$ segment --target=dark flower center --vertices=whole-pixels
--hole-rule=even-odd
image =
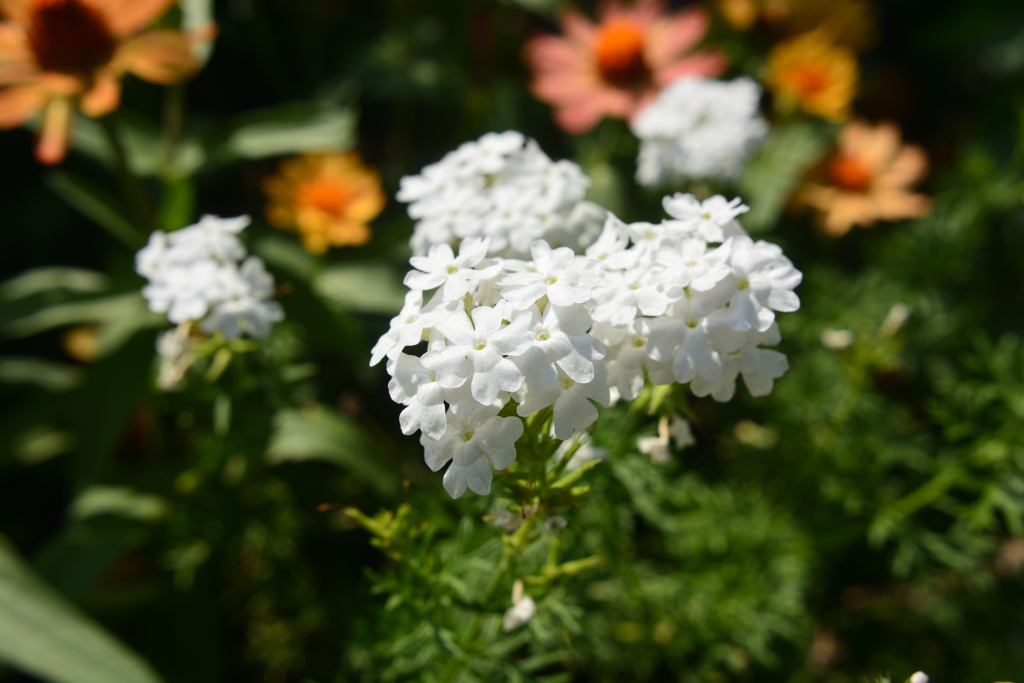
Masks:
[[[28,35],[29,43],[37,64],[43,70],[74,74],[87,74],[109,62],[115,52],[116,42],[103,16],[96,10],[80,0],[34,0],[31,5]]]

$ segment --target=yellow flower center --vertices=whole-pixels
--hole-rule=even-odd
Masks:
[[[869,188],[872,178],[870,173],[861,161],[849,156],[839,154],[831,158],[828,164],[829,176],[834,184],[844,189],[855,192],[863,192]]]
[[[596,39],[596,48],[597,66],[603,78],[611,84],[621,86],[633,84],[647,77],[648,69],[643,57],[644,37],[642,29],[632,22],[624,19],[614,19],[602,24]]]
[[[314,207],[326,213],[336,216],[340,215],[348,204],[351,198],[350,192],[342,185],[334,181],[323,179],[316,179],[302,185],[297,192],[296,199],[298,204]]]
[[[36,62],[42,70],[76,74],[86,74],[108,63],[115,51],[116,41],[103,16],[81,0],[32,0],[29,19],[28,41]]]

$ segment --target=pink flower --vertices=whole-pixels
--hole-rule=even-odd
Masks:
[[[600,7],[598,25],[576,12],[566,12],[561,21],[564,36],[543,36],[532,39],[526,46],[525,55],[534,72],[532,91],[540,99],[554,105],[556,123],[567,132],[579,134],[589,131],[605,116],[630,119],[655,98],[661,89],[684,76],[718,77],[727,67],[726,57],[718,51],[691,52],[705,35],[709,22],[708,14],[701,8],[688,9],[671,15],[665,15],[664,0],[639,0],[629,8],[612,0]]]

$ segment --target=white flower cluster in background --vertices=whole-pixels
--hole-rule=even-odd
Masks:
[[[600,237],[582,254],[538,240],[530,245],[531,261],[490,257],[490,237],[464,238],[457,255],[448,244],[433,245],[426,256],[415,256],[405,282],[410,288],[404,307],[372,350],[371,366],[387,358],[391,398],[405,407],[399,418],[404,434],[420,431],[427,464],[435,472],[450,462],[443,483],[452,497],[460,497],[467,487],[479,494],[489,494],[493,468],[506,469],[516,457],[515,443],[525,430],[521,418],[551,406],[553,436],[563,440],[590,427],[599,416],[594,403],[607,406],[619,398],[635,399],[648,377],[654,384],[689,383],[694,394],[728,401],[741,374],[752,396],[765,396],[788,367],[785,355],[765,348],[781,341],[774,314],[800,307],[794,290],[802,276],[776,245],[751,239],[735,219],[748,207],[717,195],[701,203],[692,195],[679,194],[663,200],[671,219],[658,223],[624,223],[609,213]],[[514,399],[516,416],[502,411]]]
[[[208,333],[220,332],[229,340],[245,334],[258,338],[266,337],[274,323],[283,319],[281,305],[270,299],[275,284],[260,258],[246,255],[246,249],[237,236],[250,222],[250,217],[222,218],[206,215],[197,224],[172,232],[155,231],[151,235],[148,244],[136,254],[136,271],[149,281],[142,291],[152,311],[165,314],[172,323],[196,322],[202,331]],[[168,347],[173,345],[169,338],[165,343]]]
[[[419,175],[402,177],[397,199],[409,203],[408,214],[417,221],[411,243],[414,253],[423,256],[432,245],[444,243],[454,245],[459,240],[474,236],[490,238],[489,254],[521,258],[529,257],[531,243],[542,238],[554,246],[567,245],[576,249],[589,243],[599,231],[605,212],[598,206],[583,199],[590,182],[577,164],[567,160],[553,162],[535,141],[514,130],[502,133],[488,133],[476,141],[465,143],[438,162],[425,167]]]
[[[632,129],[641,142],[637,163],[636,182],[646,186],[655,186],[681,179],[732,179],[739,175],[748,156],[758,147],[768,130],[768,124],[759,114],[760,87],[751,79],[743,77],[730,82],[695,78],[683,78],[663,90],[655,101],[633,120]]]

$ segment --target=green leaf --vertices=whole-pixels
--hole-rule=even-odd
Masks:
[[[0,285],[0,302],[11,302],[39,294],[49,294],[58,289],[70,293],[83,293],[88,294],[104,292],[109,286],[109,281],[106,275],[91,270],[61,267],[45,267],[31,270],[9,280]]]
[[[739,194],[751,210],[741,217],[742,225],[752,232],[769,230],[778,219],[791,195],[797,190],[805,172],[822,158],[826,152],[832,136],[832,130],[809,122],[796,122],[774,128],[759,153],[749,162],[737,184]]]
[[[265,457],[272,465],[290,461],[320,460],[333,463],[358,474],[381,494],[392,495],[398,491],[399,481],[393,472],[380,462],[377,448],[365,432],[352,420],[321,406],[303,410],[283,410],[275,417],[275,428]]]
[[[84,489],[71,504],[69,514],[72,519],[82,520],[96,516],[113,515],[125,518],[148,522],[159,520],[167,514],[169,507],[167,501],[159,496],[139,492],[129,487],[95,485]]]
[[[33,559],[35,568],[45,580],[69,599],[76,600],[82,597],[106,575],[114,564],[128,553],[143,546],[150,536],[151,527],[138,521],[111,516],[103,516],[71,524],[53,537]]]
[[[620,174],[611,163],[602,160],[597,162],[586,165],[584,170],[590,179],[591,183],[586,196],[587,200],[594,202],[612,213],[621,214],[625,208],[626,202],[625,182]]]
[[[252,252],[260,256],[271,266],[287,272],[290,275],[305,281],[311,277],[317,266],[316,260],[292,238],[280,234],[263,236],[252,243]]]
[[[251,113],[239,118],[220,139],[224,140],[213,156],[219,161],[224,162],[239,159],[255,159],[314,151],[339,151],[351,148],[354,142],[356,116],[353,110],[332,105],[312,102],[287,104]]]
[[[157,683],[161,680],[144,660],[47,585],[24,562],[10,543],[0,537],[0,660],[19,670],[52,683]]]
[[[69,204],[131,249],[137,249],[145,244],[145,238],[142,232],[132,224],[124,214],[120,203],[112,194],[91,181],[66,171],[52,171],[47,178],[49,187]]]
[[[0,320],[0,334],[12,337],[27,337],[55,328],[78,324],[97,323],[101,325],[98,340],[100,357],[105,356],[117,349],[137,332],[143,329],[160,327],[167,324],[164,316],[151,312],[139,292],[128,292],[44,306],[26,315],[10,320]]]
[[[0,358],[0,383],[17,384],[32,384],[52,392],[59,392],[68,390],[75,387],[81,379],[81,370],[75,366],[46,360],[27,357],[9,357]]]
[[[394,315],[403,307],[406,290],[399,277],[392,268],[382,263],[360,263],[331,266],[325,269],[312,283],[314,291],[325,299],[354,312]],[[367,283],[374,283],[370,287]]]

